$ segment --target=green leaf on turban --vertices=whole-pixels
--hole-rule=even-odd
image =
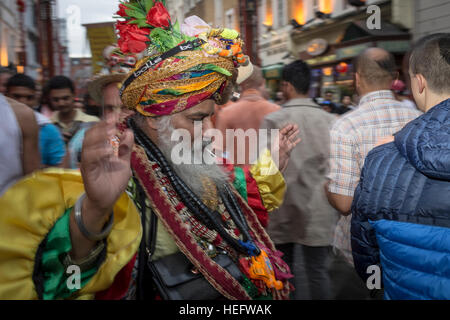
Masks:
[[[202,66],[201,64],[201,69],[205,70],[209,70],[214,71],[218,73],[222,74],[226,76],[232,76],[232,74],[227,70],[221,67],[217,66],[213,64],[203,64]]]
[[[140,11],[133,9],[128,9],[130,10],[125,10],[125,11],[129,17],[132,17],[138,19],[146,19],[146,16]]]

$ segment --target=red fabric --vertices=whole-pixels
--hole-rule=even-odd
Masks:
[[[250,172],[250,167],[244,167],[243,169],[245,174],[247,187],[247,199],[248,205],[252,208],[261,224],[266,229],[268,225],[268,212],[263,203],[258,187],[256,180],[252,176]]]
[[[146,106],[142,106],[143,111],[151,114],[157,116],[161,116],[168,115],[172,114],[181,99],[179,98],[172,100],[161,103]],[[189,97],[186,104],[182,109],[185,110],[195,106],[204,101],[210,98],[213,92],[204,92],[199,94]]]
[[[244,166],[246,167],[242,167],[245,175],[246,181],[247,197],[247,201],[248,205],[252,208],[258,218],[258,219],[264,228],[267,228],[268,222],[268,212],[263,203],[262,198],[261,198],[256,180],[251,175],[249,166]],[[234,181],[235,177],[234,172],[234,165],[225,163],[223,165],[226,170],[230,175],[231,181]]]
[[[233,164],[225,163],[227,162],[226,159],[219,159],[219,161],[218,162],[223,165],[224,169],[226,170],[231,181],[234,181],[235,177],[234,172],[234,166]]]
[[[116,276],[112,285],[107,289],[103,291],[96,293],[95,298],[97,300],[119,300],[123,298],[127,292],[129,288],[131,281],[131,274],[136,260],[137,254],[135,254],[128,264],[124,266],[121,270]]]

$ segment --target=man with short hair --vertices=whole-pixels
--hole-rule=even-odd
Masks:
[[[366,158],[360,181],[355,193],[352,209],[352,224],[351,228],[353,256],[357,272],[365,282],[375,271],[367,272],[369,266],[378,266],[382,268],[383,280],[369,281],[373,284],[384,285],[384,299],[411,299],[416,300],[429,299],[450,300],[450,228],[450,138],[450,37],[450,33],[440,33],[427,36],[419,40],[413,49],[410,59],[410,73],[412,90],[417,106],[426,113],[408,124],[385,144],[372,150]]]
[[[328,203],[323,188],[329,168],[328,164],[329,150],[329,131],[335,117],[324,111],[308,97],[311,76],[309,67],[305,62],[298,60],[284,67],[282,75],[283,82],[282,86],[284,95],[289,99],[281,109],[266,116],[261,128],[268,129],[280,128],[288,122],[292,122],[298,125],[302,144],[294,150],[286,169],[285,177],[287,186],[286,198],[280,208],[272,213],[269,218],[268,232],[279,250],[283,251],[294,275],[293,283],[297,290],[291,296],[296,299],[330,299],[330,281],[328,273],[328,267],[330,260],[330,247],[338,216],[336,212]]]
[[[368,294],[365,284],[361,282],[354,271],[350,243],[350,210],[355,190],[360,178],[362,168],[366,156],[379,140],[391,135],[401,129],[410,121],[419,116],[420,112],[407,107],[397,101],[390,90],[392,82],[396,75],[396,64],[393,56],[385,50],[378,48],[369,48],[356,58],[356,88],[361,98],[358,109],[343,116],[335,123],[330,133],[331,140],[330,163],[331,168],[327,188],[328,200],[342,215],[336,229],[334,244],[336,256],[335,263],[346,276],[335,277],[337,281],[343,281],[335,286],[337,291],[344,288],[342,293],[334,292],[339,298],[366,298]],[[355,285],[351,289],[349,285]]]
[[[62,165],[66,153],[64,141],[58,128],[50,122],[51,121],[37,111],[34,111],[37,122],[39,126],[39,149],[41,157],[41,161],[44,166],[58,166]],[[36,97],[36,89],[34,80],[29,76],[22,74],[16,74],[7,81],[7,91],[6,95],[11,98],[28,106],[33,110],[36,106],[37,102]]]
[[[75,107],[75,88],[73,82],[68,78],[64,76],[55,76],[49,80],[45,87],[44,92],[53,109],[57,110],[52,116],[51,121],[60,128],[65,142],[67,144],[77,131],[84,127],[86,125],[92,125],[92,123],[100,120],[96,117],[85,114],[81,109]]]

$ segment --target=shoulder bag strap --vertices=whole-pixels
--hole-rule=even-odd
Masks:
[[[147,261],[152,258],[156,245],[157,223],[157,217],[155,213],[149,208],[150,212],[150,229],[147,234],[146,211],[147,211],[146,200],[145,202],[146,196],[144,191],[137,181],[135,181],[136,188],[137,194],[137,200],[140,206],[141,221],[143,232],[143,236],[140,244],[139,255],[137,283],[136,294],[137,300],[144,300],[144,289],[145,285],[144,280],[145,270],[147,266]],[[147,235],[148,239],[149,246],[147,246]]]

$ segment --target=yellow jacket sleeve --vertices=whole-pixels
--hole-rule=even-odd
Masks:
[[[264,205],[268,212],[270,212],[278,208],[282,204],[286,189],[286,185],[283,176],[274,162],[268,149],[266,149],[260,156],[257,162],[251,166],[250,171],[257,184]]]
[[[38,299],[33,278],[33,274],[35,267],[35,257],[39,246],[53,227],[56,222],[64,213],[69,208],[73,207],[77,199],[84,191],[81,174],[77,171],[58,169],[37,172],[21,180],[8,190],[0,199],[0,299]],[[95,293],[109,288],[113,282],[115,276],[132,258],[138,250],[142,232],[139,215],[133,203],[128,196],[124,193],[115,204],[113,229],[107,239],[107,256],[98,271],[84,287],[76,295],[78,299],[92,299]]]

